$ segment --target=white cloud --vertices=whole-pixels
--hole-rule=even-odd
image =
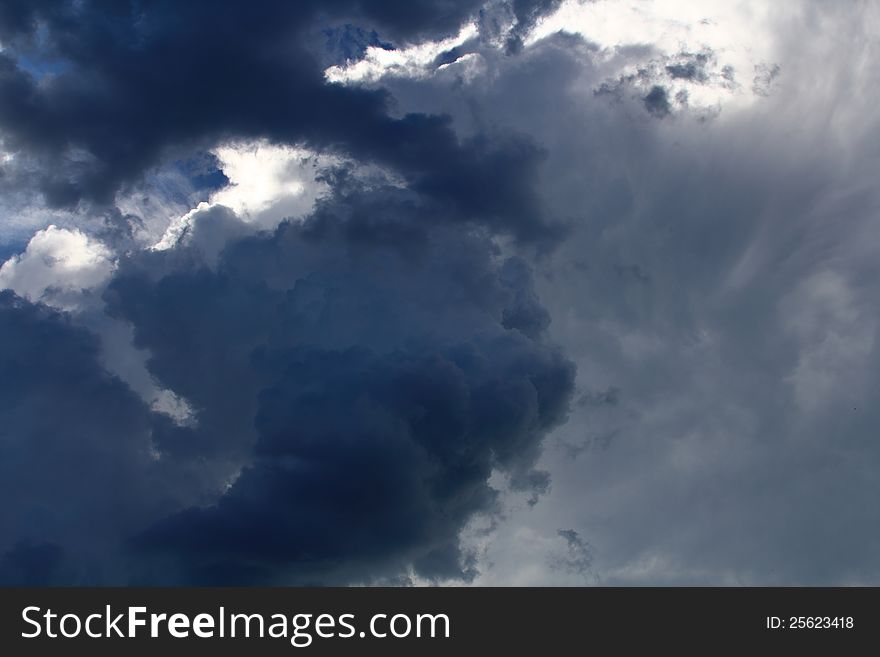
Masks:
[[[687,91],[690,104],[703,107],[732,102],[748,103],[754,99],[752,88],[757,67],[766,66],[773,56],[772,4],[747,0],[735,2],[707,2],[699,0],[644,0],[623,2],[606,0],[587,2],[580,0],[567,0],[556,12],[541,19],[525,40],[526,46],[532,46],[542,39],[559,32],[579,35],[600,48],[601,55],[607,59],[613,59],[622,47],[650,46],[644,61],[620,71],[621,75],[635,75],[638,68],[651,70],[650,58],[657,55],[672,58],[672,65],[681,53],[712,53],[714,60],[709,70],[710,76],[703,84],[689,84],[680,80],[666,81],[670,97],[683,90]],[[651,78],[641,82],[648,88],[652,83]],[[725,78],[724,67],[729,67]]]
[[[193,421],[193,412],[186,400],[157,384],[146,368],[147,353],[133,345],[130,326],[104,315],[101,294],[116,267],[114,255],[106,245],[76,229],[66,229],[52,225],[34,234],[23,253],[11,257],[0,268],[0,289],[10,289],[20,296],[73,314],[76,321],[101,337],[102,363],[108,370],[122,379],[155,410],[166,414],[181,423]]]
[[[51,225],[33,235],[24,252],[9,259],[0,268],[0,288],[13,290],[20,296],[36,302],[42,302],[60,309],[71,310],[78,308],[83,302],[84,296],[107,281],[116,266],[109,249],[102,243],[75,229],[69,230]]]
[[[325,70],[325,78],[332,83],[346,83],[374,82],[386,76],[418,78],[425,77],[433,72],[431,66],[438,56],[463,44],[477,36],[478,32],[477,26],[472,23],[463,26],[457,35],[438,41],[430,41],[397,49],[389,50],[374,46],[367,48],[364,58],[355,62],[347,62],[342,66],[332,66]]]
[[[218,206],[227,207],[256,229],[272,229],[285,219],[302,217],[310,212],[315,202],[326,191],[326,185],[315,178],[318,169],[331,163],[336,159],[331,156],[320,155],[306,149],[286,145],[272,144],[264,140],[224,144],[213,151],[220,163],[220,168],[229,180],[229,184],[212,194],[208,201],[201,203],[171,223],[162,237],[152,248],[162,250],[173,247],[190,231],[194,221],[208,209]]]
[[[315,182],[315,168],[319,159],[317,155],[306,149],[258,141],[223,145],[214,151],[220,162],[220,168],[230,181],[229,185],[221,189],[211,197],[210,202],[227,206],[248,222],[275,224],[286,216],[298,216],[309,212],[322,187]]]
[[[684,106],[713,113],[723,105],[748,105],[761,95],[767,95],[778,81],[779,69],[774,67],[774,20],[783,9],[754,0],[709,3],[697,0],[637,0],[620,2],[615,0],[567,0],[554,12],[541,18],[525,37],[522,44],[528,49],[559,32],[579,35],[599,48],[594,57],[612,81],[623,79],[639,94],[646,95],[656,83],[664,86],[673,110]],[[325,78],[330,82],[345,84],[364,84],[390,78],[425,79],[452,66],[468,82],[489,71],[486,60],[489,51],[503,51],[514,22],[494,5],[500,25],[465,24],[457,35],[441,41],[427,42],[398,49],[368,48],[362,59],[325,69]],[[448,64],[434,65],[438,56],[477,37],[480,43]],[[697,57],[701,57],[699,80],[669,73],[668,66],[683,68]]]

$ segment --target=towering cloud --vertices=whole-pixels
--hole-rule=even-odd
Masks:
[[[468,557],[461,553],[457,536],[474,514],[495,512],[496,491],[487,483],[494,469],[506,475],[514,488],[540,494],[547,486],[547,475],[534,468],[545,433],[565,419],[575,368],[545,338],[546,313],[535,298],[525,262],[500,256],[484,234],[450,225],[412,193],[393,188],[353,189],[324,200],[305,224],[283,224],[273,233],[230,242],[213,271],[202,263],[195,235],[191,246],[140,255],[125,263],[106,294],[110,312],[133,323],[137,344],[151,352],[150,370],[194,406],[199,427],[173,429],[157,438],[157,450],[170,460],[192,456],[235,464],[226,493],[210,507],[190,509],[157,523],[133,542],[142,553],[167,555],[187,582],[272,581],[280,576],[299,582],[371,580],[407,572],[426,578],[469,577]],[[224,229],[207,213],[194,223],[194,232]]]
[[[0,511],[0,581],[14,583],[374,583],[378,582],[823,584],[873,582],[877,575],[877,410],[876,222],[878,9],[868,3],[728,3],[579,0],[208,2],[9,1],[0,4],[0,307],[0,471],[6,504]]]
[[[543,335],[548,318],[534,295],[526,262],[499,254],[493,234],[544,244],[561,233],[542,213],[534,182],[542,151],[525,136],[494,130],[461,138],[445,116],[417,113],[393,117],[388,93],[327,84],[316,50],[319,19],[352,20],[381,28],[384,37],[404,41],[443,35],[476,16],[479,2],[237,4],[84,2],[5,3],[0,14],[0,132],[6,152],[6,180],[31,178],[50,207],[110,209],[112,231],[97,238],[118,245],[119,253],[79,231],[49,227],[2,268],[5,287],[73,313],[69,320],[8,296],[6,314],[22,314],[58,333],[53,348],[69,354],[82,380],[106,378],[101,389],[86,385],[75,397],[45,382],[62,363],[32,362],[40,377],[30,386],[4,388],[2,394],[32,396],[77,415],[42,429],[43,440],[72,449],[86,464],[65,475],[50,449],[38,449],[25,424],[33,407],[20,403],[3,418],[13,465],[29,454],[25,469],[46,472],[59,496],[86,476],[91,492],[45,503],[56,523],[5,524],[6,580],[15,580],[18,561],[31,579],[56,577],[63,581],[156,581],[158,571],[168,581],[368,581],[410,573],[427,578],[470,577],[473,569],[459,545],[459,532],[476,514],[496,512],[492,472],[505,473],[513,487],[537,495],[547,488],[547,474],[534,469],[543,437],[565,417],[575,369]],[[155,167],[231,138],[289,143],[385,170],[376,180],[364,181],[346,164],[322,172],[329,194],[303,223],[286,223],[266,234],[222,204],[229,197],[249,213],[249,190],[221,193],[171,228],[156,250],[143,251],[117,230],[137,218],[112,208],[115,198],[143,184]],[[39,344],[22,347],[26,331],[3,341],[7,361],[21,368]],[[162,480],[149,512],[136,508],[146,485],[169,472],[188,472],[187,482]],[[260,209],[277,202],[270,187],[261,187]],[[115,459],[137,463],[105,476],[103,471]],[[108,447],[96,456],[80,442],[79,421],[93,448]],[[93,570],[102,549],[115,566]],[[120,373],[143,401],[101,367]],[[42,500],[37,478],[26,499]],[[100,333],[101,346],[73,323]],[[63,526],[65,513],[88,521]],[[298,191],[279,182],[277,197]],[[111,499],[124,518],[104,512]],[[178,406],[164,409],[157,389]],[[105,419],[93,405],[115,409]],[[108,317],[95,303],[103,292]],[[125,325],[135,344],[124,347]],[[106,504],[91,503],[102,490]]]

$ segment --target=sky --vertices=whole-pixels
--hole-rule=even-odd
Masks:
[[[876,585],[880,579],[880,276],[880,120],[878,116],[880,5],[867,1],[475,0],[229,2],[2,0],[0,8],[0,581],[5,585],[444,585],[455,586]]]

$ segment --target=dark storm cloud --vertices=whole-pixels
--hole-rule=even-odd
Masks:
[[[8,4],[0,18],[0,35],[6,48],[0,55],[0,132],[8,149],[21,150],[43,163],[36,179],[49,205],[72,205],[82,200],[110,203],[121,186],[137,183],[150,167],[229,137],[257,137],[339,151],[359,159],[392,167],[419,189],[456,210],[458,215],[490,223],[525,240],[542,239],[554,234],[540,214],[531,178],[542,153],[524,138],[484,134],[461,143],[445,117],[420,114],[390,117],[388,93],[326,84],[308,36],[315,20],[359,18],[374,22],[393,38],[412,39],[452,31],[477,9],[477,2],[332,2],[180,3],[159,1],[139,3],[86,1]],[[39,76],[22,63],[35,56],[65,64],[51,75]],[[530,4],[516,11],[531,18],[538,9]]]
[[[602,48],[573,35],[554,35],[524,48],[496,46],[513,13],[527,26],[548,3],[518,3],[479,15],[481,35],[435,62],[473,55],[424,78],[385,77],[371,89],[325,85],[320,68],[373,47],[454,32],[475,6],[417,2],[393,17],[393,5],[344,3],[276,6],[265,21],[236,8],[228,19],[203,4],[151,4],[133,21],[126,4],[79,3],[94,21],[73,23],[62,6],[6,4],[0,107],[7,142],[28,148],[2,167],[4,195],[37,178],[57,201],[109,197],[159,161],[217,185],[215,165],[196,156],[219,139],[262,136],[342,152],[348,164],[321,173],[329,191],[306,220],[262,234],[219,205],[195,212],[177,247],[125,255],[103,298],[117,322],[130,324],[156,381],[189,401],[196,419],[182,423],[151,412],[125,386],[98,367],[96,341],[64,317],[8,296],[1,325],[4,495],[23,495],[32,510],[26,519],[8,507],[0,525],[0,580],[5,582],[340,583],[456,578],[492,583],[719,584],[861,584],[880,578],[880,453],[876,442],[880,380],[877,235],[876,11],[806,1],[775,10],[746,40],[768,63],[719,47],[645,45]],[[462,527],[505,504],[506,523],[494,522],[486,560],[469,551]],[[131,250],[130,217],[108,211],[104,238],[119,252]],[[564,239],[536,254],[522,244],[560,236],[552,217],[566,219]],[[110,462],[117,502],[98,498]],[[734,21],[718,30],[739,40],[744,26]],[[517,496],[493,490],[505,474]],[[363,162],[383,165],[375,179],[365,177]],[[69,461],[52,455],[73,445],[81,449]],[[38,483],[19,482],[33,468]]]
[[[472,578],[475,561],[460,545],[460,532],[475,515],[497,513],[497,491],[488,481],[494,470],[506,476],[511,487],[536,498],[548,489],[548,474],[535,467],[547,432],[564,421],[573,390],[574,366],[545,338],[548,317],[533,291],[529,266],[517,257],[502,258],[488,234],[442,218],[449,208],[409,189],[358,184],[336,171],[334,191],[304,224],[283,224],[274,232],[254,235],[230,210],[219,206],[198,212],[176,248],[127,255],[104,295],[111,315],[131,323],[137,345],[150,351],[149,368],[156,381],[187,399],[196,420],[181,424],[150,410],[133,391],[102,369],[98,339],[66,316],[2,292],[0,419],[4,495],[21,501],[0,511],[0,580],[4,583],[334,583],[395,581],[410,572],[427,579]]]
[[[100,25],[78,27],[96,37],[109,35],[106,29],[117,29],[116,19],[137,18],[151,20],[155,10],[163,21],[175,22],[175,29],[200,30],[202,26],[189,24],[189,19],[200,17],[217,25],[218,29],[228,29],[233,25],[223,14],[230,13],[237,18],[250,16],[246,26],[260,31],[282,28],[297,27],[317,16],[345,17],[378,24],[394,39],[412,39],[442,35],[455,31],[469,17],[476,13],[482,3],[477,0],[412,0],[404,4],[379,0],[302,0],[296,3],[287,3],[264,0],[252,3],[253,10],[245,10],[233,3],[190,2],[183,6],[164,0],[149,0],[137,3],[91,0],[87,2],[69,2],[65,0],[7,0],[0,9],[0,37],[6,42],[19,38],[34,37],[43,22],[55,27],[75,29],[75,19],[87,17],[99,19]]]
[[[370,581],[403,573],[410,564],[424,578],[468,577],[473,574],[457,537],[475,513],[494,513],[496,492],[487,482],[494,468],[508,475],[512,487],[535,496],[547,490],[547,474],[534,469],[544,435],[566,417],[574,368],[543,336],[548,319],[532,291],[529,268],[517,258],[498,263],[492,242],[478,232],[453,230],[431,214],[444,209],[419,204],[419,196],[394,187],[346,192],[323,202],[305,225],[283,224],[275,233],[231,241],[214,270],[200,265],[198,230],[224,231],[212,215],[197,218],[190,246],[135,257],[106,292],[112,313],[133,323],[137,343],[151,352],[150,368],[158,379],[188,399],[198,412],[199,427],[171,429],[155,438],[158,449],[172,458],[188,449],[208,460],[238,454],[245,466],[229,490],[215,505],[190,509],[159,522],[132,543],[139,554],[167,559],[172,580],[208,583],[287,581],[301,582]]]
[[[32,544],[25,542],[21,542],[5,553],[0,561],[0,582],[9,586],[50,586],[60,578],[64,556],[63,551],[57,544],[51,543]]]
[[[188,193],[199,194],[227,183],[204,150],[222,139],[259,137],[339,152],[358,163],[378,163],[402,178],[403,186],[359,179],[355,165],[338,166],[321,174],[330,191],[303,224],[284,223],[273,233],[258,233],[220,205],[197,211],[176,246],[166,251],[132,251],[138,218],[110,206],[98,234],[123,257],[104,294],[108,315],[131,326],[155,383],[187,400],[194,418],[181,422],[152,411],[124,384],[102,370],[97,340],[67,318],[19,300],[10,301],[9,321],[54,326],[56,347],[73,359],[74,374],[58,379],[65,360],[45,361],[40,329],[5,342],[22,364],[30,359],[37,382],[0,390],[10,414],[3,428],[26,454],[34,418],[53,416],[40,403],[67,409],[45,432],[47,445],[69,445],[85,463],[67,474],[44,448],[17,472],[40,471],[24,497],[51,510],[56,525],[7,521],[0,574],[7,582],[182,583],[395,581],[411,572],[427,579],[472,578],[474,560],[460,547],[460,532],[475,515],[496,513],[497,492],[488,482],[494,471],[534,501],[550,487],[548,474],[536,468],[545,435],[566,418],[575,368],[545,337],[550,318],[533,291],[529,264],[498,252],[496,234],[542,244],[561,233],[544,215],[535,182],[545,152],[521,133],[491,128],[459,138],[448,117],[421,113],[392,116],[389,93],[325,84],[314,34],[327,21],[363,21],[379,30],[323,34],[336,47],[446,35],[474,12],[476,2],[230,4],[157,2],[8,4],[0,16],[0,124],[5,148],[16,151],[9,174],[23,180],[26,167],[51,205],[104,204],[162,162],[190,181]],[[82,522],[59,526],[65,516]],[[518,8],[533,19],[538,9]]]
[[[193,499],[187,484],[165,467],[152,458],[152,414],[138,397],[119,380],[107,374],[98,362],[98,340],[87,331],[73,327],[67,317],[0,291],[0,492],[5,502],[0,509],[0,579],[3,584],[83,583],[119,579],[117,552],[122,537],[146,521],[178,508],[173,500]]]

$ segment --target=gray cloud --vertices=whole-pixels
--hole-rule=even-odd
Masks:
[[[593,558],[591,546],[574,529],[559,529],[556,534],[565,541],[566,547],[565,553],[561,556],[555,556],[550,559],[550,568],[577,576],[583,577],[586,582],[590,581],[593,574],[592,570]]]
[[[805,2],[773,10],[759,27],[773,37],[772,58],[752,71],[729,67],[723,51],[693,48],[664,57],[651,44],[606,50],[570,35],[555,35],[529,47],[496,48],[487,38],[467,43],[468,67],[448,53],[426,77],[382,79],[371,90],[339,92],[339,103],[364,103],[371,121],[341,136],[345,152],[403,173],[401,185],[360,181],[344,168],[325,172],[331,191],[307,221],[260,234],[222,207],[198,213],[189,241],[168,251],[127,254],[103,299],[116,321],[130,324],[154,378],[192,403],[199,425],[181,426],[149,412],[125,387],[93,366],[95,345],[57,317],[39,319],[63,333],[64,350],[87,354],[74,368],[124,411],[122,429],[100,426],[94,436],[121,431],[202,479],[193,487],[176,482],[176,469],[137,463],[127,469],[131,483],[170,476],[175,498],[141,511],[139,494],[121,498],[143,521],[131,527],[128,514],[106,538],[127,578],[181,582],[329,582],[470,579],[477,583],[584,583],[586,573],[604,584],[875,584],[879,574],[877,396],[877,194],[876,9]],[[72,580],[70,551],[88,551],[62,530],[40,531],[9,518],[0,573],[9,581]],[[64,400],[46,392],[51,376],[32,373],[22,390],[35,399]],[[493,515],[493,532],[467,543],[468,524],[483,513]],[[87,421],[93,399],[65,401],[74,428]],[[32,407],[9,404],[9,427],[26,427]],[[17,346],[47,372],[59,365]],[[721,90],[719,104],[699,105],[700,94]],[[502,493],[492,472],[505,474],[512,490]],[[48,312],[25,304],[12,315]],[[531,3],[517,3],[528,23]]]
[[[527,104],[509,105],[494,120],[533,126],[532,136],[549,151],[540,189],[555,215],[575,218],[571,234],[552,258],[538,267],[538,294],[554,320],[549,330],[577,363],[581,390],[620,389],[619,406],[578,406],[567,425],[555,433],[560,449],[547,452],[544,462],[554,478],[552,491],[531,511],[517,511],[489,554],[497,570],[481,582],[505,582],[527,556],[504,544],[526,530],[550,537],[558,526],[572,527],[593,544],[596,570],[604,584],[822,584],[875,582],[878,575],[877,546],[876,478],[872,474],[880,454],[871,439],[877,417],[867,402],[877,391],[877,324],[873,228],[880,203],[869,174],[876,166],[876,120],[869,117],[872,96],[856,90],[879,74],[875,64],[854,75],[849,63],[875,50],[858,14],[806,5],[779,18],[777,53],[781,72],[767,98],[744,105],[723,106],[713,120],[682,110],[669,122],[644,122],[624,96],[617,105],[588,94],[604,76],[586,50],[579,52],[552,40],[533,48],[477,93],[482,108],[499,107],[521,89],[539,90]],[[856,34],[849,47],[831,52],[819,34]],[[648,273],[649,277],[622,275],[621,262]],[[599,436],[615,436],[606,449],[590,449]],[[535,581],[560,581],[558,573],[546,573]],[[820,94],[811,83],[819,76],[827,86]]]
[[[155,418],[143,403],[126,385],[100,367],[98,340],[88,332],[72,325],[66,316],[28,302],[5,290],[0,295],[0,365],[3,383],[0,387],[0,478],[4,503],[0,512],[0,577],[5,584],[72,584],[119,580],[127,576],[120,543],[127,532],[135,531],[143,522],[158,518],[200,498],[199,477],[182,462],[166,462],[155,459],[152,438]]]
[[[508,474],[511,487],[537,495],[547,489],[547,474],[534,469],[544,435],[565,418],[574,368],[543,337],[548,320],[531,289],[529,268],[516,257],[494,265],[493,245],[485,236],[431,224],[431,207],[408,192],[390,189],[352,190],[320,202],[314,216],[302,225],[284,224],[274,233],[230,241],[214,270],[203,266],[197,240],[169,251],[142,254],[125,263],[106,294],[111,314],[133,324],[136,344],[152,353],[148,366],[157,379],[186,398],[197,413],[198,428],[171,428],[155,437],[158,450],[172,460],[181,456],[241,464],[228,490],[212,507],[194,508],[160,522],[134,540],[136,548],[146,555],[167,555],[180,582],[373,580],[415,568],[416,575],[428,578],[471,577],[467,559],[458,546],[458,533],[476,513],[494,513],[497,492],[487,484],[493,468]],[[196,219],[194,230],[228,231],[207,214]],[[379,202],[382,212],[370,224],[361,213]],[[413,225],[413,211],[418,208],[422,225]]]

